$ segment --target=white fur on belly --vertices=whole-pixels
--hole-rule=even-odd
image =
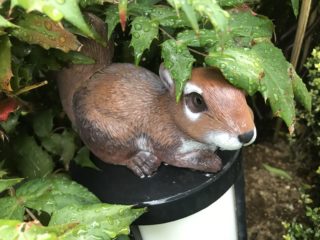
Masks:
[[[201,150],[209,149],[213,151],[214,151],[218,148],[214,145],[210,145],[201,143],[196,141],[190,140],[188,140],[182,139],[182,143],[178,150],[180,154],[181,153],[186,153],[194,151]]]

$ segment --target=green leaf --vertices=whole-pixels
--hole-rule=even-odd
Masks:
[[[19,204],[19,200],[13,197],[4,197],[0,198],[0,219],[8,219],[23,220],[25,209],[23,206]],[[0,236],[2,236],[1,233]],[[1,226],[0,228],[1,230]]]
[[[82,167],[88,167],[93,169],[100,170],[90,159],[90,153],[87,147],[83,146],[78,152],[75,158],[74,159],[75,162]]]
[[[226,31],[228,23],[229,15],[229,13],[223,10],[219,5],[216,0],[192,0],[192,4],[193,8],[201,14],[207,16],[212,24],[217,30]]]
[[[263,166],[267,171],[273,175],[277,176],[290,180],[292,180],[292,177],[285,171],[279,168],[271,167],[271,166],[267,164],[263,164]]]
[[[14,220],[0,219],[0,233],[1,239],[6,240],[26,239],[31,240],[58,240],[56,239],[64,240],[68,239],[63,237],[63,236],[74,228],[78,224],[71,224],[59,225],[51,227],[43,227],[40,223],[34,222],[22,222]]]
[[[60,60],[67,63],[78,64],[88,65],[96,63],[95,62],[95,60],[81,53],[82,52],[71,51],[67,53],[61,52],[62,51],[57,51],[56,53],[55,51],[55,56]]]
[[[18,26],[12,23],[6,19],[2,16],[0,14],[0,29],[3,28],[17,28]]]
[[[24,177],[39,177],[44,176],[52,172],[54,167],[54,164],[50,155],[39,146],[36,142],[33,136],[28,136],[24,134],[20,134],[17,139],[14,139],[14,144],[13,148],[17,156],[16,160],[17,169],[21,172]]]
[[[119,11],[117,6],[116,5],[112,5],[108,7],[105,14],[106,14],[106,18],[105,21],[107,25],[107,32],[108,30],[107,36],[109,40],[111,36],[111,35],[114,30],[114,29],[119,22]]]
[[[272,43],[266,42],[262,42],[255,45],[250,49],[232,48],[226,49],[222,52],[212,51],[206,59],[206,61],[209,65],[218,67],[229,81],[233,84],[244,89],[250,94],[252,94],[258,91],[264,96],[265,100],[269,100],[273,113],[284,120],[288,127],[290,132],[293,132],[293,127],[295,115],[295,111],[293,97],[292,68],[290,71],[290,68],[280,49],[276,48]]]
[[[0,39],[0,91],[3,90],[8,91],[12,91],[11,84],[10,86],[10,81],[12,76],[11,63],[11,44],[8,36],[1,36]]]
[[[188,46],[195,47],[200,47],[211,48],[215,46],[219,41],[217,33],[213,30],[205,29],[200,29],[198,34],[191,30],[186,30],[179,33],[178,33],[177,37],[177,41],[181,42]]]
[[[0,122],[0,126],[4,129],[7,134],[9,134],[15,131],[16,128],[19,123],[19,120],[20,112],[18,109],[17,111],[10,113],[9,118],[5,121]]]
[[[293,67],[290,63],[288,68],[289,70],[289,75],[292,75],[292,79],[293,89],[294,95],[297,101],[301,104],[309,111],[311,111],[312,105],[312,99],[311,95],[308,91],[305,84],[303,83],[302,79],[298,76]]]
[[[79,50],[81,45],[78,41],[76,37],[68,31],[63,28],[59,24],[44,16],[36,14],[28,13],[30,14],[25,14],[23,19],[18,22],[19,28],[13,30],[12,35],[16,37],[22,41],[28,42],[30,44],[37,44],[41,46],[46,49],[53,48],[59,49],[65,52],[72,50]]]
[[[299,6],[300,0],[291,0],[293,11],[295,16],[297,17],[299,13]]]
[[[120,235],[126,235],[130,233],[129,225],[138,217],[145,212],[145,209],[134,209],[130,206],[118,205],[114,205],[99,203],[101,204],[96,204],[84,206],[69,206],[58,211],[53,213],[52,217],[48,226],[52,226],[58,224],[62,224],[75,222],[80,223],[68,236],[67,234],[68,239],[89,239],[93,236],[100,239],[112,239]],[[73,234],[77,232],[77,235]]]
[[[108,2],[112,3],[115,1],[111,0],[79,0],[79,2],[80,6],[84,8],[85,7],[93,5],[103,5],[103,3]]]
[[[94,195],[81,185],[62,176],[56,175],[51,177],[36,179],[31,180],[24,184],[19,187],[16,191],[16,196],[19,201],[17,204],[23,204],[23,206],[34,209],[38,211],[44,211],[50,214],[63,208],[70,205],[84,205],[97,203],[101,202]]]
[[[167,0],[168,3],[176,9],[177,13],[180,8],[183,10],[191,25],[194,30],[198,33],[199,29],[198,21],[197,16],[191,4],[186,0]]]
[[[182,43],[176,41],[171,39],[163,42],[161,55],[164,60],[164,64],[165,68],[169,70],[173,79],[175,80],[176,94],[176,100],[179,100],[183,90],[183,88],[186,82],[190,77],[193,63],[195,60],[189,51],[186,45]]]
[[[273,24],[271,20],[263,16],[259,15],[254,15],[249,9],[245,11],[231,11],[231,17],[229,23],[229,30],[236,43],[237,46],[251,46],[255,41],[270,40],[274,30]]]
[[[53,126],[53,120],[54,116],[52,110],[53,109],[50,109],[45,111],[37,113],[34,118],[33,121],[33,129],[35,133],[38,137],[45,137],[49,136],[52,130]]]
[[[259,80],[263,77],[264,73],[264,69],[261,63],[257,59],[253,51],[249,49],[237,48],[228,48],[223,51],[216,51],[216,49],[212,49],[209,53],[208,57],[206,57],[205,62],[211,66],[218,67],[229,82],[237,87],[245,90],[248,94],[252,95],[259,90]]]
[[[80,9],[78,5],[78,0],[49,0],[45,1],[41,0],[11,0],[11,9],[16,6],[20,6],[28,12],[35,10],[44,13],[48,16],[54,21],[59,21],[63,18],[70,22],[72,24],[79,29],[82,33],[91,38],[97,38],[97,34],[91,30],[89,26],[85,21],[81,13]]]
[[[13,178],[11,179],[0,179],[0,193],[9,188],[22,181],[24,179],[22,178]]]
[[[143,53],[150,45],[154,38],[157,38],[158,34],[158,22],[152,21],[151,22],[149,18],[143,17],[137,17],[133,20],[131,30],[132,39],[131,40],[130,46],[132,46],[134,50],[135,62],[136,65],[138,65],[141,59],[141,57]]]
[[[248,4],[260,1],[258,0],[217,0],[218,4],[222,7],[232,7],[241,5],[245,3],[250,3]]]

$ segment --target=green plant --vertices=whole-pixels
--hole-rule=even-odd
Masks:
[[[93,60],[79,53],[81,45],[78,36],[91,38],[104,45],[106,41],[94,31],[86,21],[81,11],[93,12],[104,19],[109,29],[108,38],[111,38],[113,31],[120,33],[119,24],[126,38],[129,27],[131,36],[129,49],[133,49],[134,61],[138,65],[148,49],[156,45],[161,45],[161,57],[176,81],[176,97],[178,102],[185,83],[190,75],[193,65],[204,65],[218,67],[230,82],[252,95],[259,92],[270,105],[275,115],[283,118],[292,133],[295,114],[294,97],[308,110],[311,105],[311,99],[305,86],[290,64],[285,59],[280,49],[276,48],[271,41],[274,26],[270,20],[253,12],[247,4],[254,4],[256,0],[182,0],[154,1],[140,0],[129,3],[125,0],[120,0],[118,5],[110,4],[111,0],[35,0],[0,0],[0,127],[0,137],[11,140],[0,143],[1,169],[7,169],[13,177],[0,179],[0,192],[6,191],[0,197],[0,225],[7,227],[0,229],[0,236],[14,237],[23,234],[30,239],[47,234],[47,239],[75,239],[89,234],[96,235],[102,239],[109,239],[128,232],[128,225],[144,211],[135,210],[128,206],[111,206],[101,203],[90,193],[66,178],[60,179],[54,172],[68,172],[70,161],[75,160],[79,165],[94,167],[90,160],[88,150],[83,146],[62,112],[57,94],[55,81],[50,79],[51,73],[59,70],[67,64],[92,64]],[[98,224],[90,224],[86,219],[92,220],[92,212],[100,211]],[[120,44],[127,40],[123,39],[117,39]],[[74,237],[79,232],[84,235]],[[110,217],[114,221],[105,221]]]

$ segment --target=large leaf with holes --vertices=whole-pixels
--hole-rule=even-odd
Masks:
[[[46,49],[52,48],[56,48],[61,50],[65,52],[72,50],[78,50],[81,45],[78,41],[76,37],[68,31],[67,31],[59,24],[44,16],[36,14],[29,13],[24,15],[24,18],[17,23],[20,27],[12,31],[12,35],[18,38],[23,41],[27,42],[31,44],[37,44],[41,46]]]
[[[150,21],[150,19],[145,17],[136,17],[133,21],[132,23],[131,32],[132,37],[130,46],[132,46],[134,50],[135,62],[136,65],[138,65],[140,61],[141,57],[143,53],[150,45],[154,38],[157,38],[158,34],[158,22],[156,21]]]
[[[165,68],[169,70],[172,77],[175,81],[176,95],[176,100],[179,100],[183,90],[186,81],[190,78],[191,74],[192,66],[195,61],[194,57],[190,53],[186,45],[186,44],[171,39],[166,41],[162,45],[162,50],[161,55],[164,60],[164,64]]]
[[[10,82],[12,76],[11,63],[11,44],[8,36],[1,36],[0,39],[0,90],[12,91],[11,87]]]
[[[70,206],[62,209],[54,213],[50,221],[49,226],[59,225],[73,222],[79,224],[74,230],[67,235],[68,239],[89,239],[93,236],[99,239],[113,239],[120,235],[126,235],[130,233],[129,225],[146,210],[144,209],[134,209],[130,206],[120,205],[113,205],[102,203],[98,204],[83,206]]]
[[[78,5],[78,0],[45,0],[47,1],[41,0],[11,0],[11,8],[14,8],[15,6],[19,6],[23,8],[28,12],[35,10],[45,14],[55,21],[59,21],[64,18],[80,30],[84,34],[89,37],[93,38],[97,38],[96,34],[91,30],[89,26],[85,21],[81,13],[80,9]]]
[[[273,113],[283,119],[289,128],[289,132],[293,132],[293,127],[295,114],[294,101],[293,102],[294,94],[293,88],[300,89],[294,92],[299,95],[297,100],[302,101],[303,105],[309,108],[309,94],[302,81],[296,79],[297,83],[297,87],[293,87],[292,76],[294,71],[283,55],[280,49],[277,48],[272,44],[268,42],[263,42],[253,46],[251,49],[230,48],[220,52],[214,51],[209,53],[209,55],[206,59],[206,62],[210,65],[219,67],[228,80],[237,86],[241,87],[251,94],[258,91],[264,96],[265,100],[269,100]],[[241,64],[243,67],[238,68]]]

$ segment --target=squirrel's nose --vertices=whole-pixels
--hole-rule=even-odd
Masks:
[[[245,146],[250,144],[255,140],[256,136],[256,131],[255,129],[250,131],[249,131],[238,136],[239,141]]]

